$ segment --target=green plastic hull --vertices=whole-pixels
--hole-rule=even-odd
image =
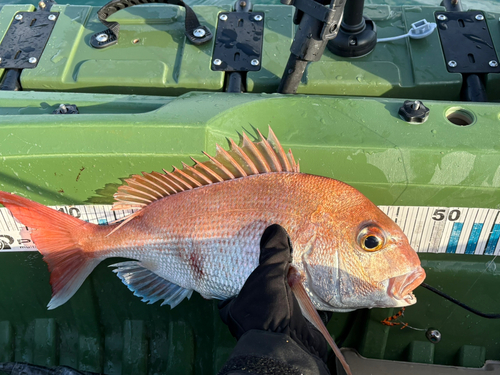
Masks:
[[[112,16],[123,24],[121,43],[106,50],[94,50],[88,44],[89,36],[103,28],[96,18],[97,7],[82,5],[55,5],[60,16],[38,67],[21,73],[21,92],[0,91],[0,190],[14,192],[47,205],[111,204],[116,189],[129,175],[178,166],[205,151],[214,155],[216,142],[225,146],[227,137],[237,138],[237,132],[259,128],[265,135],[269,124],[285,147],[293,150],[303,172],[336,178],[354,186],[378,205],[469,207],[500,209],[500,95],[499,74],[489,74],[485,83],[490,103],[458,102],[463,77],[447,71],[437,32],[420,41],[402,41],[378,46],[370,55],[350,61],[326,52],[321,61],[309,65],[296,97],[268,93],[275,92],[287,59],[294,30],[291,6],[255,5],[254,10],[265,11],[266,23],[262,69],[246,76],[247,94],[224,94],[224,74],[209,70],[213,43],[199,48],[187,43],[182,33],[183,12],[175,7],[156,5],[126,9]],[[217,302],[194,296],[174,309],[146,304],[132,294],[108,268],[116,259],[102,262],[68,303],[52,311],[45,309],[51,294],[47,267],[37,252],[0,252],[0,362],[16,361],[46,366],[67,365],[80,370],[113,374],[214,374],[229,356],[235,342],[218,316]],[[402,320],[412,327],[386,326],[380,322],[398,312],[394,309],[374,309],[334,315],[327,328],[337,339],[367,358],[480,368],[488,361],[500,361],[500,321],[478,317],[419,287],[415,293],[419,303],[406,309]],[[420,254],[428,283],[484,312],[500,312],[500,272],[495,255]],[[400,34],[421,17],[431,20],[442,7],[369,5],[365,12],[376,22],[381,37]],[[431,111],[424,124],[408,124],[397,113],[404,100],[419,98]],[[214,31],[218,12],[230,10],[230,6],[194,6],[206,25]],[[35,9],[30,5],[4,5],[0,11],[0,37],[16,12]],[[498,52],[500,41],[499,13],[485,12],[486,21]],[[51,115],[61,103],[78,105],[80,115]],[[441,331],[441,342],[432,344],[424,334],[430,327]],[[465,112],[472,124],[462,127],[451,122]]]

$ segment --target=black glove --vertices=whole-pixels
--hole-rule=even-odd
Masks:
[[[325,364],[328,350],[327,342],[319,331],[303,317],[300,307],[287,282],[288,271],[292,260],[291,253],[292,249],[289,237],[284,229],[278,225],[272,225],[266,229],[262,237],[260,245],[261,251],[259,261],[259,265],[248,278],[238,296],[220,303],[219,306],[221,319],[227,324],[233,336],[238,340],[249,333],[267,332],[289,337],[298,345],[297,350],[305,351],[304,355],[318,357],[324,362],[318,366],[326,368]],[[271,336],[268,335],[266,340],[272,340]],[[283,358],[282,352],[278,357]],[[282,342],[289,343],[286,339]],[[272,356],[272,352],[267,354]],[[326,373],[320,371],[316,373]]]

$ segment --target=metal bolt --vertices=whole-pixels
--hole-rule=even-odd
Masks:
[[[220,15],[219,19],[222,21],[226,21],[228,17],[226,16],[228,15],[223,14],[221,15]]]
[[[56,16],[53,14],[52,14],[48,16],[48,18],[50,21],[54,21],[56,20]]]
[[[38,61],[36,57],[30,57],[28,61],[30,62],[28,63],[34,64],[38,62],[36,61]]]
[[[218,66],[222,64],[222,61],[219,59],[214,59],[213,62],[214,65]]]
[[[447,20],[447,17],[443,14],[439,14],[437,17],[438,20],[443,21]]]
[[[357,42],[356,39],[352,39],[349,41],[349,45],[354,46],[358,43]]]
[[[255,21],[262,21],[263,17],[260,15],[256,15],[254,18]]]
[[[103,33],[98,35],[97,34],[96,39],[97,41],[103,43],[101,42],[106,42],[108,40],[109,36],[107,34]]]
[[[429,341],[433,343],[438,343],[441,339],[442,337],[440,332],[436,329],[431,329],[431,328],[426,331],[426,336]]]
[[[206,35],[206,31],[202,28],[198,28],[193,31],[193,35],[197,38],[201,38],[205,36]]]
[[[66,106],[65,104],[61,104],[60,103],[59,108],[62,113],[66,113],[68,111]]]
[[[481,14],[477,14],[475,17],[476,20],[480,21],[484,20],[484,16]]]
[[[498,65],[499,65],[497,61],[493,60],[492,60],[490,61],[489,62],[489,66],[492,67],[498,67]]]
[[[457,66],[458,65],[456,61],[452,60],[451,59],[448,63],[448,66],[453,68]]]
[[[40,1],[38,4],[41,9],[43,9],[47,6],[46,5],[44,1]]]
[[[23,19],[23,15],[21,14],[16,14],[15,19],[18,20],[22,20]]]
[[[260,64],[260,61],[257,59],[252,59],[251,61],[251,65],[256,66]]]

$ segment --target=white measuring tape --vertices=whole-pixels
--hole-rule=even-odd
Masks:
[[[480,208],[401,206],[380,206],[378,207],[400,226],[406,235],[413,249],[420,253],[444,253],[490,255],[500,255],[500,210]],[[1,207],[0,212],[0,252],[25,251],[37,251],[25,226],[16,221],[8,209]],[[120,219],[132,213],[134,210],[111,211],[111,205],[80,205],[76,206],[51,206],[53,208],[89,222],[101,225],[106,225],[110,222]]]

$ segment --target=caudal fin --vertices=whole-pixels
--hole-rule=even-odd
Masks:
[[[51,274],[50,281],[52,288],[52,298],[48,305],[48,309],[53,309],[67,302],[75,293],[87,277],[102,259],[94,258],[85,248],[84,240],[94,229],[94,224],[87,223],[72,216],[50,208],[38,203],[16,195],[0,191],[0,203],[9,209],[15,218],[24,225],[31,229],[31,237],[47,264]]]

